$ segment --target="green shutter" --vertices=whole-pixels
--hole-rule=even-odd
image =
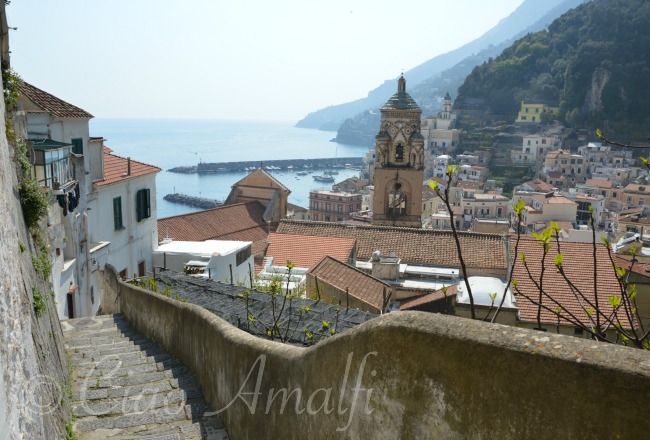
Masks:
[[[150,189],[142,189],[136,192],[136,203],[137,221],[139,222],[142,220],[151,216],[150,197]]]
[[[136,205],[137,221],[139,222],[141,221],[143,217],[142,215],[143,211],[142,202],[142,192],[140,189],[136,194]]]
[[[116,230],[120,229],[123,227],[122,220],[121,201],[121,197],[115,197],[113,200],[114,222],[115,231]]]
[[[145,214],[145,218],[150,218],[151,216],[150,195],[150,190],[148,189],[144,189],[146,190],[143,190],[144,201],[144,205],[145,209],[144,210]]]
[[[83,139],[81,138],[74,138],[76,139],[71,139],[72,146],[72,152],[76,154],[83,154]]]

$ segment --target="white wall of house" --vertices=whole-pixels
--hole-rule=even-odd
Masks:
[[[96,198],[89,202],[89,220],[93,226],[90,233],[90,241],[94,244],[102,242],[110,242],[108,255],[106,261],[115,267],[119,271],[125,270],[129,277],[139,273],[139,264],[144,262],[146,272],[153,272],[152,252],[158,241],[157,222],[155,173],[143,176],[126,179],[104,186],[96,186]],[[136,193],[142,189],[150,189],[150,198],[151,216],[138,222],[136,210]],[[114,221],[113,200],[116,196],[121,198],[122,214],[122,228],[116,230]]]

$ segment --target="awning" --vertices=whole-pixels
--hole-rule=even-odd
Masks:
[[[72,144],[56,141],[49,139],[28,139],[28,142],[30,142],[33,149],[36,150],[50,150],[73,146]]]

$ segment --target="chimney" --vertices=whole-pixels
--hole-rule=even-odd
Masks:
[[[131,174],[131,160],[129,156],[127,159],[127,176],[130,176]]]

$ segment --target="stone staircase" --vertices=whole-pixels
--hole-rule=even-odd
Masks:
[[[134,330],[122,315],[108,315],[89,318],[74,319],[62,322],[66,347],[73,367],[72,408],[76,418],[73,428],[80,439],[104,439],[119,440],[134,439],[167,440],[202,439],[211,440],[228,440],[228,434],[219,416],[212,414],[197,383],[188,369],[158,346]]]

